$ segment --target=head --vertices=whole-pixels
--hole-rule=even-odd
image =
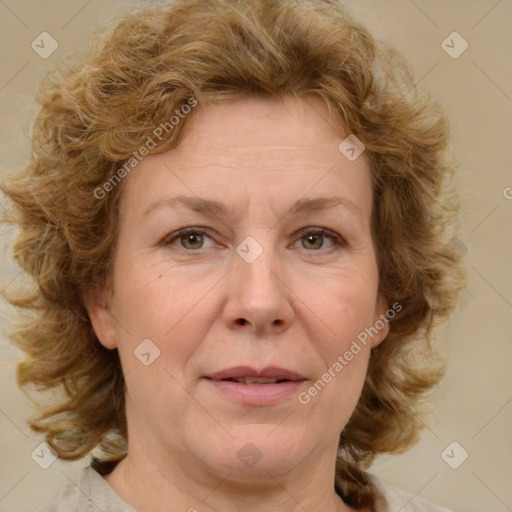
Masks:
[[[461,280],[456,255],[448,243],[447,225],[455,209],[443,194],[443,182],[451,170],[443,163],[448,123],[433,101],[416,91],[408,68],[397,53],[378,44],[334,1],[188,1],[127,16],[79,68],[45,82],[39,97],[42,106],[34,132],[33,157],[23,172],[3,186],[15,207],[21,230],[14,248],[19,264],[36,282],[35,292],[10,298],[27,312],[26,323],[13,337],[28,356],[19,369],[19,383],[66,390],[60,403],[47,406],[33,423],[65,460],[79,458],[100,444],[103,467],[124,458],[128,434],[147,433],[132,449],[177,454],[189,467],[202,466],[224,471],[235,466],[240,479],[253,478],[254,471],[284,473],[299,465],[316,463],[319,453],[337,454],[337,478],[351,504],[365,503],[361,470],[378,454],[402,451],[415,443],[420,426],[417,407],[424,393],[437,383],[443,371],[429,343],[430,330],[453,309]],[[286,368],[302,379],[287,399],[263,408],[227,398],[213,379],[222,369],[246,366]],[[262,456],[255,468],[245,467],[239,454],[249,446]],[[360,156],[343,149],[353,143]]]

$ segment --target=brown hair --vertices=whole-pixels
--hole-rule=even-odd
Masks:
[[[333,0],[179,0],[165,7],[144,9],[125,17],[108,37],[102,39],[82,63],[44,80],[37,97],[41,105],[34,130],[32,156],[26,167],[9,178],[2,187],[13,203],[13,219],[20,227],[13,251],[18,264],[37,284],[31,292],[21,288],[8,299],[20,309],[20,326],[11,338],[28,355],[18,368],[19,385],[63,392],[48,403],[30,425],[42,433],[63,459],[79,459],[99,444],[102,450],[100,470],[106,472],[125,455],[126,421],[124,407],[124,380],[117,352],[104,349],[95,336],[83,300],[92,284],[107,284],[115,249],[118,208],[122,182],[97,199],[98,193],[154,133],[154,128],[167,122],[191,97],[200,106],[256,94],[267,97],[318,95],[326,102],[335,122],[364,142],[373,180],[374,200],[372,219],[380,276],[379,288],[391,304],[398,302],[403,309],[391,320],[389,337],[373,351],[363,393],[349,423],[341,434],[335,483],[349,505],[359,508],[376,499],[363,471],[379,453],[404,451],[414,443],[423,424],[419,415],[421,398],[442,377],[442,366],[430,342],[431,329],[454,308],[464,275],[452,244],[447,244],[449,222],[457,210],[443,183],[452,170],[444,163],[448,122],[433,100],[416,89],[410,69],[398,53],[378,43]],[[188,117],[175,126],[151,153],[167,151],[178,144]]]

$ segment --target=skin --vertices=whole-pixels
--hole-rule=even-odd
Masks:
[[[334,130],[324,103],[318,98],[302,99],[243,99],[197,109],[188,121],[183,142],[174,150],[144,158],[125,180],[120,210],[120,231],[112,279],[112,294],[98,288],[87,306],[96,335],[105,347],[119,350],[127,387],[128,455],[106,479],[123,499],[141,512],[198,511],[351,511],[334,492],[333,485],[338,439],[360,397],[371,349],[386,339],[387,325],[306,406],[294,395],[268,407],[243,405],[220,393],[204,376],[232,366],[276,366],[292,370],[307,378],[300,390],[305,391],[346,351],[360,332],[373,324],[389,307],[378,291],[378,272],[370,225],[373,196],[365,153],[351,163],[337,148],[347,134]],[[162,201],[180,195],[223,202],[228,210],[226,216],[207,216],[182,205],[169,206]],[[299,214],[289,212],[297,200],[337,196],[353,202],[354,207],[340,205]],[[254,238],[264,251],[253,263],[246,263],[235,250],[248,235]],[[151,339],[161,354],[147,367],[133,354],[143,339]],[[262,458],[251,467],[246,467],[236,455],[248,442],[253,444]],[[326,236],[309,233],[323,227],[346,241],[341,246]],[[175,236],[184,227],[204,228],[205,236]]]

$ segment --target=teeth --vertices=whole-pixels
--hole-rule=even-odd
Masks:
[[[275,383],[279,380],[275,378],[236,378],[232,380],[239,383],[242,383],[248,385],[255,385],[264,384]]]

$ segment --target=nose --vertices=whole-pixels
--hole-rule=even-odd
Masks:
[[[290,286],[286,281],[286,277],[273,258],[265,250],[254,262],[248,263],[240,259],[235,263],[235,267],[229,274],[229,294],[223,314],[224,321],[230,329],[246,331],[251,331],[258,336],[263,336],[282,332],[289,328],[295,316],[290,300],[293,295]]]

